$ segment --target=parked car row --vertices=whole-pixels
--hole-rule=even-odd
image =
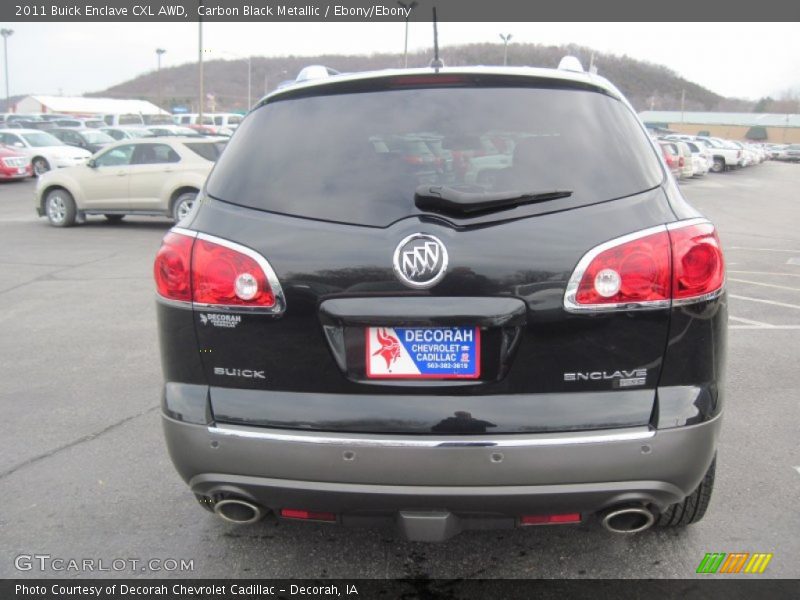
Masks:
[[[242,115],[231,113],[212,113],[203,115],[202,122],[197,114],[186,114],[174,115],[164,114],[150,115],[128,114],[113,114],[81,117],[52,113],[0,113],[0,127],[8,129],[34,129],[50,131],[61,128],[94,129],[126,129],[135,128],[153,131],[157,126],[162,132],[154,135],[175,135],[175,131],[163,134],[164,128],[169,129],[178,126],[183,127],[182,135],[230,136],[242,120]]]
[[[769,159],[790,162],[800,162],[800,144],[767,144],[766,149]]]
[[[92,154],[89,150],[68,145],[47,131],[43,131],[35,129],[0,129],[0,144],[9,147],[18,153],[25,156],[32,164],[33,174],[38,176],[52,169],[71,167],[85,163]]]
[[[719,173],[728,170],[759,164],[770,156],[764,145],[741,142],[706,136],[694,136],[679,134],[671,134],[655,138],[662,151],[665,162],[677,180],[701,176],[709,172]]]

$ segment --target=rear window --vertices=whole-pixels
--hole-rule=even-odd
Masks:
[[[198,155],[207,160],[212,162],[216,162],[225,146],[225,142],[198,142],[196,143],[185,143],[186,147]]]
[[[619,101],[598,92],[569,89],[502,87],[473,87],[465,88],[430,88],[317,96],[273,102],[257,109],[244,120],[207,183],[209,195],[229,202],[284,214],[373,226],[386,226],[399,219],[424,212],[415,206],[414,193],[419,185],[446,185],[469,191],[528,191],[571,190],[573,196],[527,207],[535,212],[559,210],[631,195],[656,187],[664,176],[649,140],[628,108]]]

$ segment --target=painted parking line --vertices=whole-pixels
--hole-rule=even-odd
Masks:
[[[735,270],[730,270],[730,269],[726,272],[737,274],[751,274],[756,275],[775,276],[796,277],[800,277],[800,273],[791,273],[773,272],[757,271]],[[735,263],[728,263],[729,265]]]
[[[796,330],[800,330],[800,325],[768,325],[764,326],[748,325],[732,325],[728,326],[728,330],[764,330],[775,331]]]
[[[729,320],[737,321],[749,325],[761,327],[765,328],[772,327],[772,325],[768,323],[753,320],[735,316],[729,315]]]
[[[791,304],[758,298],[756,298],[745,296],[729,294],[729,298],[731,298],[755,302],[784,307],[796,309],[800,310],[800,305]]]
[[[800,288],[779,285],[760,282],[749,280],[734,278],[728,278],[728,281],[732,281],[751,285],[755,285],[759,286],[779,289],[800,292]]]
[[[752,251],[773,252],[797,254],[800,254],[800,250],[779,249],[769,248],[751,247],[731,246],[727,246],[724,250],[741,250]]]

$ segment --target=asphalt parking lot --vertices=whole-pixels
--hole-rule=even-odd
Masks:
[[[616,536],[594,526],[534,528],[495,532],[469,531],[438,545],[405,542],[391,531],[344,529],[313,524],[264,522],[254,527],[236,528],[201,510],[170,464],[162,437],[158,407],[161,383],[151,272],[152,259],[169,224],[167,220],[129,218],[117,225],[96,217],[72,229],[55,229],[33,215],[33,182],[0,184],[0,408],[7,418],[0,444],[0,577],[54,576],[331,577],[555,578],[570,577],[691,577],[706,552],[762,552],[775,554],[763,577],[800,577],[800,448],[797,437],[800,409],[797,372],[800,359],[800,165],[769,162],[748,169],[690,181],[681,187],[689,200],[717,223],[727,255],[730,322],[726,412],[718,459],[716,489],[705,521],[681,531],[654,530],[637,536]],[[193,572],[134,570],[82,573],[15,569],[15,557],[34,553],[67,559],[192,559]]]

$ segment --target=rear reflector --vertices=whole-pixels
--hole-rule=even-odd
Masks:
[[[564,308],[571,312],[592,312],[667,308],[672,305],[712,299],[720,294],[724,286],[724,258],[714,226],[701,218],[663,226],[659,226],[624,236],[600,245],[589,251],[577,265],[568,283],[564,301]]]
[[[556,524],[578,523],[581,522],[581,517],[580,513],[567,513],[563,514],[541,515],[525,515],[520,518],[520,525],[533,525]]]
[[[336,522],[336,517],[335,513],[310,511],[297,509],[285,509],[285,508],[280,511],[281,516],[285,518],[304,520],[322,521],[329,522]]]
[[[154,262],[154,274],[158,294],[165,299],[182,302],[191,302],[202,307],[246,308],[250,310],[271,313],[283,312],[284,305],[281,287],[273,270],[265,258],[251,249],[223,239],[201,233],[175,228],[166,235]]]

